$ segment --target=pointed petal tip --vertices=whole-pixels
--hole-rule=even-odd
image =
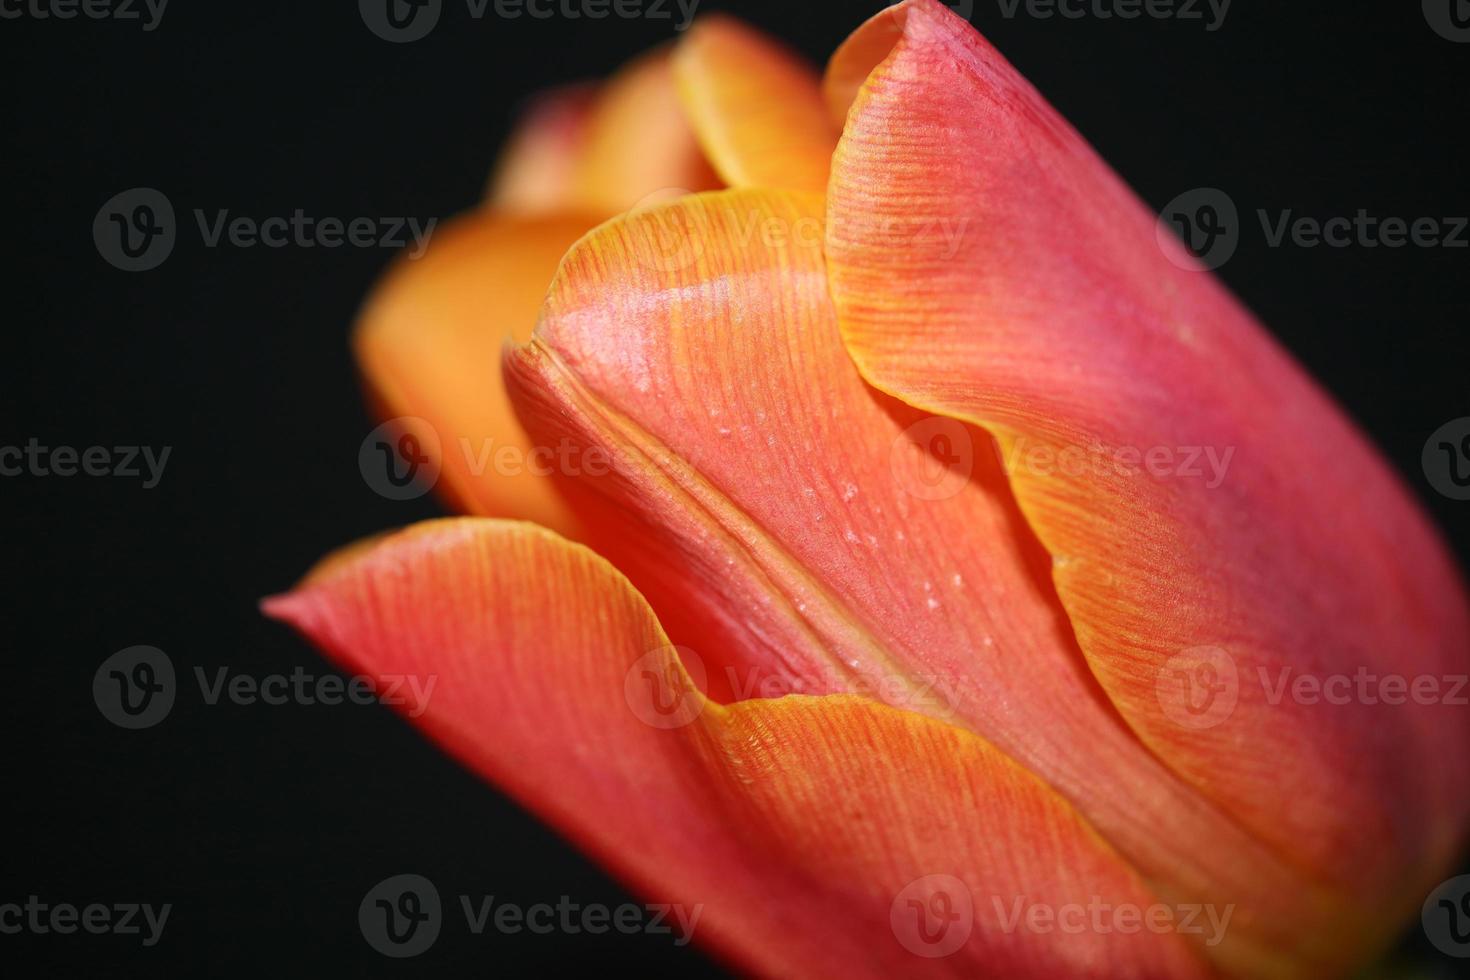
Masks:
[[[1145,907],[1157,901],[1147,886],[1063,801],[1027,772],[969,733],[859,698],[782,698],[723,708],[702,702],[642,600],[616,571],[588,551],[522,525],[464,519],[418,526],[384,540],[309,591],[322,616],[312,638],[371,678],[426,677],[439,681],[409,718],[472,769],[547,819],[641,894],[703,910],[696,939],[741,968],[763,975],[946,976],[992,969],[1013,976],[1108,975],[1186,977],[1205,973],[1197,954],[1177,935],[1068,934],[1040,944],[1023,929],[1004,928],[1000,900],[1052,907],[1100,896]],[[917,916],[938,890],[970,903],[955,935]],[[949,811],[970,813],[971,820],[935,819]]]
[[[257,601],[257,609],[268,618],[279,621],[290,621],[298,603],[291,592],[275,594],[263,597]]]
[[[1159,246],[1157,217],[1007,61],[973,30],[916,30],[964,23],[931,0],[907,0],[904,29],[870,20],[829,67],[829,98],[852,103],[829,183],[827,255],[832,292],[849,352],[870,382],[917,407],[984,426],[1011,447],[1006,473],[1031,527],[1055,559],[1054,578],[1092,672],[1149,749],[1272,849],[1353,894],[1372,893],[1388,878],[1445,862],[1470,804],[1464,761],[1435,747],[1464,740],[1468,721],[1447,712],[1387,711],[1357,702],[1326,711],[1270,696],[1260,677],[1391,672],[1438,676],[1465,670],[1466,606],[1433,532],[1353,424],[1218,281]],[[1174,655],[1205,646],[1227,649],[1240,668],[1238,700],[1213,729],[1180,725],[1159,694]],[[953,239],[927,235],[948,220]]]
[[[778,41],[732,16],[722,14],[700,19],[675,47],[673,61],[679,96],[707,158],[727,185],[824,192],[838,132],[827,117],[817,72],[804,59]]]

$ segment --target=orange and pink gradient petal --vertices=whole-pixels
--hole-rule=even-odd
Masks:
[[[1085,908],[1101,894],[1117,905],[1149,910],[1158,900],[1077,813],[1034,777],[977,737],[934,720],[852,697],[798,697],[721,705],[703,698],[644,601],[605,560],[544,530],[521,523],[464,518],[427,523],[354,549],[311,575],[292,593],[266,601],[266,611],[303,631],[348,670],[377,678],[414,677],[426,698],[403,708],[445,749],[553,824],[641,892],[677,904],[699,940],[742,969],[771,976],[955,977],[997,972],[1015,978],[1207,976],[1202,964],[1180,936],[1137,932],[1058,931],[1039,943],[1028,908]]]

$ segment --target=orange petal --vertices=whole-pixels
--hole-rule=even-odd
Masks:
[[[500,369],[501,348],[507,343],[524,340],[530,333],[546,289],[566,248],[597,220],[583,215],[514,217],[482,212],[463,216],[435,231],[422,258],[401,257],[367,301],[354,334],[354,350],[379,412],[386,418],[405,416],[424,419],[438,438],[422,440],[427,449],[436,441],[442,466],[438,487],[454,506],[473,513],[527,518],[568,533],[575,533],[576,523],[543,474],[552,469],[521,428],[507,400]]]
[[[1071,808],[983,740],[933,720],[850,697],[756,700],[725,707],[704,699],[643,600],[613,568],[591,552],[529,525],[472,519],[425,523],[330,562],[292,593],[266,602],[269,614],[293,624],[346,668],[427,696],[402,706],[406,714],[465,763],[533,809],[646,896],[678,905],[670,922],[693,921],[692,937],[748,971],[784,976],[1187,977],[1204,971],[1172,927],[1158,933],[1140,925],[1150,909],[1163,907]]]
[[[570,203],[575,172],[584,149],[596,88],[590,85],[576,85],[552,90],[537,97],[519,120],[501,156],[487,192],[486,205],[498,210],[533,214],[559,210]]]
[[[838,103],[865,62],[874,69],[856,94],[833,165],[826,242],[832,289],[848,348],[870,382],[916,406],[983,425],[999,437],[1020,507],[1053,559],[1055,583],[1091,668],[1124,719],[1160,758],[1280,853],[1385,909],[1378,933],[1415,907],[1458,847],[1470,808],[1470,759],[1445,747],[1470,744],[1470,713],[1443,700],[1454,677],[1467,673],[1470,629],[1462,587],[1433,531],[1361,435],[1235,300],[1170,238],[1159,237],[1155,217],[1018,73],[970,27],[933,0],[912,0],[872,20],[834,57],[828,92]],[[1438,683],[1438,704],[1386,703],[1378,685],[1385,677]],[[1328,688],[1341,703],[1297,695],[1301,679]],[[1359,671],[1371,676],[1368,695],[1356,693]]]
[[[838,131],[827,116],[818,74],[803,60],[769,38],[729,16],[715,15],[699,19],[676,47],[673,61],[680,95],[704,152],[726,185],[824,192]]]
[[[846,39],[830,57],[822,78],[823,94],[829,117],[836,125],[845,131],[848,114],[857,94],[876,65],[883,61],[901,37],[908,22],[905,8],[900,4],[889,8],[872,17]]]
[[[602,87],[590,109],[578,157],[571,176],[567,206],[608,213],[625,210],[654,195],[666,196],[718,187],[719,180],[704,157],[677,94],[668,50],[659,48],[629,63]]]
[[[1342,910],[1159,763],[1122,722],[1087,670],[1052,590],[1042,554],[1017,511],[987,436],[957,423],[927,416],[867,388],[843,348],[825,279],[819,197],[740,189],[697,195],[604,224],[574,246],[563,262],[532,341],[507,359],[507,384],[527,426],[540,440],[567,440],[611,454],[620,465],[576,480],[580,508],[603,502],[591,539],[649,598],[677,641],[707,645],[712,691],[726,697],[858,691],[968,727],[1051,783],[1160,889],[1201,902],[1235,903],[1250,913],[1212,956],[1260,972],[1270,947],[1289,959],[1328,961],[1355,951],[1329,935]]]

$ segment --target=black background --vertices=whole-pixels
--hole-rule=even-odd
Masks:
[[[0,957],[41,956],[47,974],[177,975],[228,972],[501,975],[596,966],[661,974],[714,972],[704,955],[656,936],[472,935],[452,924],[424,957],[390,962],[368,948],[356,927],[357,902],[374,882],[401,871],[428,875],[448,900],[462,892],[526,904],[568,896],[584,904],[627,901],[619,887],[507,800],[464,773],[383,707],[203,705],[191,683],[194,667],[253,674],[329,669],[302,640],[257,615],[257,598],[288,586],[323,552],[366,533],[438,513],[429,499],[397,504],[374,494],[357,472],[357,448],[370,427],[345,341],[356,306],[390,255],[382,249],[206,248],[192,227],[192,208],[252,215],[446,217],[473,204],[517,106],[538,87],[605,74],[642,48],[676,37],[671,20],[470,19],[462,0],[447,0],[438,29],[418,43],[389,45],[367,31],[353,3],[172,1],[155,32],[121,21],[2,19],[4,171],[7,177],[4,389],[20,398],[4,415],[0,444],[172,446],[161,485],[145,491],[135,479],[21,476],[0,479],[13,634],[6,655],[4,803],[10,829],[0,864],[0,901],[173,903],[163,941],[151,950],[124,936],[0,936]],[[1441,498],[1425,483],[1418,457],[1429,432],[1470,410],[1465,249],[1270,248],[1251,217],[1258,208],[1326,218],[1358,212],[1409,218],[1470,215],[1465,153],[1470,104],[1470,49],[1431,32],[1418,4],[1236,1],[1217,32],[1198,21],[1004,18],[997,0],[976,0],[972,19],[1155,208],[1200,185],[1225,189],[1247,218],[1239,250],[1221,274],[1372,434],[1465,556],[1470,552],[1470,506]],[[89,694],[93,672],[111,652],[150,643],[170,654],[185,688],[167,721],[143,732],[122,731],[101,717]],[[103,262],[92,242],[91,222],[104,200],[135,185],[162,189],[181,216],[180,242],[161,268],[129,275]],[[717,3],[785,38],[818,63],[876,4]]]

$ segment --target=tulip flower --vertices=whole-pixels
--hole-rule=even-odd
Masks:
[[[651,899],[704,906],[694,939],[739,970],[781,976],[1340,976],[1379,956],[1455,862],[1470,806],[1470,713],[1452,690],[1470,667],[1466,595],[1452,560],[1406,490],[1343,413],[1037,92],[972,27],[932,0],[908,0],[864,23],[834,54],[823,77],[747,26],[714,16],[599,87],[557,91],[530,111],[480,207],[393,269],[365,307],[354,345],[376,409],[435,430],[446,499],[466,512],[347,547],[264,607],[356,673],[438,677],[432,700],[409,713],[428,735]]]

